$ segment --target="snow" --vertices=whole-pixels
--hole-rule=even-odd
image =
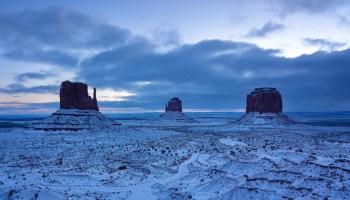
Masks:
[[[240,146],[244,147],[248,145],[247,144],[243,142],[237,141],[231,140],[233,139],[226,138],[222,138],[218,141],[220,141],[220,143],[231,146]]]
[[[164,113],[157,119],[160,121],[167,121],[167,122],[171,121],[180,122],[188,123],[192,123],[199,122],[195,120],[181,112],[175,111],[168,111]]]
[[[93,129],[110,128],[116,125],[120,125],[119,123],[110,119],[105,118],[105,116],[99,112],[94,110],[90,110],[68,109],[59,109],[50,116],[42,120],[31,123],[28,127],[29,128],[40,130],[72,130]]]
[[[234,123],[242,125],[256,125],[263,126],[261,125],[267,126],[271,126],[271,127],[284,125],[288,125],[295,124],[295,122],[287,117],[287,116],[281,113],[262,113],[252,112],[246,114],[240,118],[235,122]]]
[[[63,130],[49,131],[19,128],[0,129],[0,199],[204,199],[350,199],[350,127],[322,126],[309,126],[301,123],[275,126],[266,126],[266,121],[262,124],[226,124],[218,118],[215,122],[197,123],[177,122],[171,119],[152,120],[134,120],[127,125],[116,126],[93,124],[103,128],[81,129],[77,131]],[[73,111],[62,111],[58,113],[71,119]],[[100,114],[87,112],[82,114],[94,118]],[[102,117],[102,122],[109,121]]]

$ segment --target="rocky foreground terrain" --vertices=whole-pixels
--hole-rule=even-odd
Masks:
[[[251,126],[235,124],[217,125],[209,125],[210,123],[192,123],[186,126],[165,126],[147,126],[144,121],[141,126],[136,122],[127,126],[118,126],[113,129],[103,129],[72,131],[48,131],[16,128],[10,129],[0,129],[0,199],[302,199],[350,199],[350,132],[348,127],[324,127],[295,124],[276,126]]]

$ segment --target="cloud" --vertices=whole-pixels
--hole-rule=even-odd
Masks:
[[[59,103],[57,102],[37,103],[33,103],[13,102],[0,102],[0,114],[8,114],[10,113],[12,115],[17,114],[21,114],[23,118],[23,113],[39,115],[37,116],[44,117],[53,112],[58,109]]]
[[[28,80],[43,80],[52,77],[56,77],[56,75],[50,72],[42,71],[44,72],[32,72],[22,73],[15,76],[17,77],[15,77],[18,82],[26,82]]]
[[[287,58],[276,56],[279,50],[271,49],[263,49],[253,44],[240,42],[216,40],[206,40],[193,44],[183,45],[171,51],[164,53],[158,53],[153,46],[145,41],[141,41],[112,49],[100,53],[83,62],[81,71],[77,73],[77,78],[99,88],[105,88],[109,87],[133,92],[137,95],[127,98],[127,104],[133,107],[140,107],[156,109],[163,109],[163,104],[171,97],[178,96],[183,100],[185,108],[198,109],[236,109],[245,107],[245,95],[256,87],[271,86],[280,90],[286,103],[284,107],[288,110],[333,110],[349,109],[350,92],[344,87],[350,84],[350,60],[349,55],[350,49],[336,52],[319,52],[294,58]],[[148,84],[138,84],[144,82]]]
[[[284,25],[276,23],[270,22],[269,22],[265,24],[260,28],[259,29],[255,28],[251,29],[247,34],[248,37],[264,37],[271,33],[279,30],[283,30],[285,27]]]
[[[283,15],[290,14],[298,12],[305,12],[313,14],[328,12],[334,12],[335,9],[345,5],[349,3],[347,0],[281,0],[283,1],[277,0],[276,3],[282,8],[281,13]]]
[[[47,51],[43,50],[21,50],[17,49],[6,53],[3,55],[6,57],[15,60],[20,60],[24,61],[37,62],[48,63],[60,66],[73,67],[77,65],[78,61],[78,57],[75,56],[63,51],[51,50]]]
[[[7,86],[5,87],[7,88],[0,88],[0,93],[14,94],[19,93],[45,93],[58,94],[59,88],[59,86],[55,85],[42,85],[30,87],[27,87],[22,84],[11,84]]]
[[[337,42],[333,42],[323,39],[316,39],[306,38],[303,40],[305,44],[313,46],[319,46],[321,50],[326,50],[333,51],[340,48],[340,47],[344,47],[346,44],[347,43]]]
[[[42,62],[72,67],[76,66],[81,52],[110,48],[122,45],[133,39],[129,31],[106,23],[78,12],[78,11],[63,7],[50,7],[50,8],[39,10],[25,10],[18,12],[8,13],[0,12],[0,48],[6,57],[17,60],[22,60],[34,62]]]
[[[116,26],[107,24],[101,21],[94,19],[75,10],[63,7],[50,7],[50,8],[39,10],[28,10],[12,13],[0,13],[0,23],[2,43],[10,44],[14,46],[48,45],[51,46],[68,48],[103,48],[117,46],[126,42],[130,35],[129,31],[120,28]]]
[[[177,47],[182,43],[182,39],[180,33],[176,29],[169,27],[171,28],[163,27],[159,27],[151,31],[151,42],[157,45],[160,52],[164,52],[172,50]]]
[[[254,44],[241,42],[218,40],[205,40],[191,44],[181,44],[179,34],[172,29],[158,34],[165,36],[156,41],[139,36],[131,35],[129,31],[100,21],[89,17],[71,9],[55,7],[42,10],[29,10],[13,13],[0,13],[0,35],[2,39],[0,43],[0,48],[7,58],[33,62],[43,62],[68,67],[77,67],[76,81],[85,81],[90,87],[97,87],[98,91],[110,88],[114,91],[125,91],[134,95],[126,96],[125,101],[113,102],[100,102],[104,106],[109,107],[126,108],[163,109],[164,105],[171,97],[178,96],[183,100],[185,109],[236,109],[245,108],[245,96],[255,88],[264,86],[275,87],[282,93],[285,109],[297,111],[350,110],[350,93],[347,87],[350,83],[350,49],[327,52],[320,51],[310,55],[305,55],[294,58],[278,57],[279,49],[264,49]],[[22,84],[11,84],[4,88],[0,88],[0,93],[14,94],[19,93],[58,93],[59,85],[40,85],[32,87],[27,87]],[[263,37],[275,31],[284,29],[285,25],[269,22],[259,29],[253,29],[247,34],[256,37]],[[319,39],[305,39],[309,45],[320,45],[328,48],[342,45]],[[18,80],[41,79],[51,77],[47,74],[25,74],[17,76]],[[81,60],[80,52],[96,51],[93,55]],[[169,45],[173,47],[164,51],[159,51],[159,45]],[[318,10],[322,8],[313,8]]]

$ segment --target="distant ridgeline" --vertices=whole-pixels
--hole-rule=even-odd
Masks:
[[[94,88],[94,93],[92,99],[88,94],[88,87],[86,83],[65,81],[61,83],[60,92],[60,109],[55,112],[50,116],[42,120],[34,122],[27,127],[38,130],[80,130],[100,128],[110,128],[115,125],[120,125],[120,123],[114,121],[106,118],[99,111],[96,95],[96,88]]]

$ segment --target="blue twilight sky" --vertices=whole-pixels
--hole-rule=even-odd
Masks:
[[[350,110],[350,1],[346,0],[193,0],[159,0],[117,1],[67,0],[55,1],[51,0],[15,1],[0,0],[0,114],[43,113],[51,113],[59,108],[59,84],[65,80],[86,82],[90,88],[96,87],[99,104],[103,113],[162,111],[167,100],[175,96],[182,98],[185,111],[240,111],[245,109],[245,97],[256,87],[276,87],[282,94],[285,111],[339,111]]]

